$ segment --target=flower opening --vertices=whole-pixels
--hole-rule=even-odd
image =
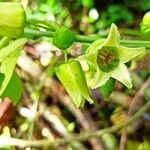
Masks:
[[[108,72],[114,70],[119,64],[119,53],[116,47],[107,46],[103,46],[99,51],[98,49],[97,62],[99,69],[103,71],[104,72]]]

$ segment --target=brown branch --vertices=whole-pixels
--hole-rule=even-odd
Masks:
[[[66,94],[65,93],[64,89],[56,80],[48,79],[45,86],[50,90],[49,93],[54,93],[52,94],[57,95],[59,101],[73,113],[76,118],[78,122],[83,128],[84,130],[89,132],[93,132],[98,130],[98,128],[94,122],[94,121],[91,115],[86,108],[79,109],[75,109],[72,104],[69,96]],[[93,147],[93,149],[98,150],[103,150],[105,149],[103,144],[100,138],[94,137],[93,137],[89,140],[90,142]]]
[[[127,116],[129,117],[132,116],[135,111],[137,111],[137,110],[140,106],[142,102],[143,97],[146,89],[149,87],[150,87],[150,76],[147,80],[142,86],[136,94],[132,100],[132,101],[129,108]],[[126,146],[127,136],[127,132],[128,128],[125,128],[122,133],[120,143],[119,150],[124,150],[126,149],[125,144]]]

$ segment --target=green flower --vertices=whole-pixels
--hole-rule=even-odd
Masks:
[[[25,12],[21,4],[22,3],[12,2],[0,2],[0,36],[8,36],[13,38],[17,38],[23,35],[24,31],[25,22],[26,18]]]
[[[109,34],[106,40],[105,41],[100,39],[101,40],[96,40],[96,41],[92,43],[92,45],[88,48],[87,53],[79,57],[79,60],[82,61],[82,60],[87,62],[89,66],[90,70],[94,70],[93,75],[92,79],[91,77],[92,83],[91,81],[87,81],[89,86],[93,89],[94,89],[105,84],[107,80],[111,77],[119,81],[129,88],[132,88],[132,84],[131,80],[130,75],[127,68],[125,64],[126,63],[141,53],[141,52],[146,49],[143,47],[134,48],[130,48],[119,45],[120,34],[119,33],[116,25],[112,23]]]
[[[94,103],[92,102],[94,101],[90,98],[89,91],[84,74],[84,73],[81,66],[79,62],[75,60],[71,60],[71,61],[66,62],[62,64],[59,66],[58,67],[56,71],[56,75],[61,82],[64,86],[66,90],[72,99],[73,104],[77,107],[83,107],[85,102],[85,99],[89,101],[90,104]]]

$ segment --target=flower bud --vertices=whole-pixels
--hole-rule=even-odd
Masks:
[[[54,35],[53,40],[53,44],[57,47],[63,50],[64,50],[70,47],[73,43],[75,39],[75,35],[74,32],[73,32],[67,28],[63,26],[63,27],[58,28],[55,32]]]
[[[21,4],[22,3],[18,3],[14,2],[15,3],[7,2],[0,2],[0,36],[8,36],[14,38],[16,38],[22,35],[24,30],[25,18],[25,12]]]

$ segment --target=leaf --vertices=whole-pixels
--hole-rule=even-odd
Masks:
[[[6,76],[5,77],[0,88],[0,94],[1,96],[4,91],[11,78],[12,75],[17,61],[18,56],[19,58],[20,51],[24,44],[26,43],[27,39],[23,38],[21,39],[19,39],[15,41],[9,45],[4,48],[1,49],[0,54],[0,63],[1,61],[0,72],[2,73]]]
[[[2,92],[1,98],[9,97],[12,101],[14,105],[16,105],[20,99],[22,94],[22,84],[21,80],[17,74],[18,73],[14,72],[6,88],[3,93]]]
[[[115,82],[116,80],[112,78],[108,78],[110,79],[106,82],[106,84],[100,87],[100,90],[102,94],[105,98],[109,98],[110,94],[111,95],[113,88],[114,90]]]

